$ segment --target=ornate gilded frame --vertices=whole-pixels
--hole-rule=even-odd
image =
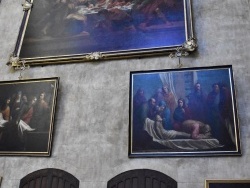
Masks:
[[[178,0],[183,2],[183,23],[182,25],[183,29],[182,38],[185,34],[185,39],[182,44],[178,44],[163,46],[148,47],[142,48],[133,47],[126,49],[118,50],[114,49],[114,50],[93,51],[85,53],[83,50],[81,53],[68,53],[61,55],[52,54],[48,55],[44,55],[42,54],[34,56],[26,57],[22,56],[21,52],[25,44],[25,36],[29,23],[30,18],[36,14],[32,12],[33,8],[39,0],[25,0],[25,2],[23,5],[23,17],[21,25],[14,52],[10,56],[9,62],[6,64],[15,67],[22,66],[23,62],[24,63],[29,66],[57,64],[74,63],[90,61],[108,60],[130,58],[136,58],[150,56],[169,55],[167,56],[174,57],[187,56],[191,52],[195,51],[197,47],[196,40],[194,36],[193,26],[192,19],[192,6],[191,0]],[[37,51],[38,51],[42,48],[38,48]],[[46,12],[43,13],[46,14]]]

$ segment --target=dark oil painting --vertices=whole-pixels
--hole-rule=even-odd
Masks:
[[[51,151],[52,136],[57,93],[59,78],[44,78],[42,79],[23,80],[11,81],[4,81],[0,82],[0,155],[15,155],[38,156],[49,156]]]
[[[233,77],[232,66],[226,66],[177,69],[171,70],[139,71],[130,73],[130,116],[129,145],[129,157],[135,157],[174,156],[199,156],[240,155],[239,128],[237,116]]]
[[[84,54],[94,52],[122,52],[164,48],[180,46],[187,40],[186,9],[186,0],[34,0],[32,9],[28,18],[28,23],[26,28],[20,53],[20,58],[28,58],[51,57]]]

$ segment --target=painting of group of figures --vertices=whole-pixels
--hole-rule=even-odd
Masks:
[[[15,81],[0,82],[0,155],[44,155],[46,156],[50,154],[53,126],[53,121],[56,101],[58,82],[58,78],[51,78],[49,79],[30,80],[22,81],[23,80]]]
[[[234,92],[232,66],[221,66],[223,67],[208,68],[169,70],[141,72],[131,72],[130,79],[131,84],[130,91],[130,147],[129,149],[131,157],[141,156],[168,155],[215,155],[240,154],[239,132]]]
[[[74,54],[82,54],[94,52],[105,52],[134,50],[138,50],[152,48],[163,48],[171,46],[175,46],[183,44],[187,40],[185,24],[185,0],[34,0],[24,37],[23,45],[19,56],[23,58],[44,57]]]

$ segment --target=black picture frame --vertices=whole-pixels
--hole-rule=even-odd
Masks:
[[[193,33],[191,0],[182,0],[160,1],[156,0],[150,1],[145,0],[142,4],[136,3],[140,1],[124,0],[96,0],[95,3],[82,4],[77,1],[58,1],[40,0],[26,0],[23,5],[24,13],[22,22],[14,51],[7,64],[13,66],[18,66],[23,62],[30,66],[41,65],[71,63],[90,61],[119,59],[152,56],[160,55],[185,56],[196,49],[197,45]]]
[[[56,105],[59,82],[59,77],[52,77],[50,78],[45,78],[21,80],[5,81],[0,81],[0,109],[1,107],[0,116],[0,155],[32,156],[50,156],[52,148],[52,140]]]
[[[213,179],[215,180],[205,180],[205,188],[246,188],[250,187],[250,179],[215,179],[217,180]]]
[[[226,64],[225,66],[186,68],[161,70],[135,71],[130,72],[130,113],[129,136],[129,157],[160,157],[193,156],[241,156],[240,138],[235,91],[232,66]]]

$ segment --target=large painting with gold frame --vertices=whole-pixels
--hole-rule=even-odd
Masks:
[[[222,180],[205,180],[205,188],[249,188],[250,186],[250,179],[230,179],[232,180],[226,179],[228,180],[224,179],[225,180],[220,179]]]
[[[52,78],[48,78],[24,80],[6,81],[1,81],[0,84],[0,155],[12,155],[35,156],[50,156],[52,145],[52,137],[54,121],[56,103],[59,78],[54,77]]]
[[[19,34],[14,52],[10,57],[9,65],[16,66],[22,61],[30,65],[39,65],[69,63],[97,60],[115,59],[135,57],[142,57],[156,55],[176,54],[181,55],[186,55],[191,51],[195,50],[196,46],[193,34],[191,4],[191,0],[83,0],[26,0],[23,5],[24,9],[24,14]]]

